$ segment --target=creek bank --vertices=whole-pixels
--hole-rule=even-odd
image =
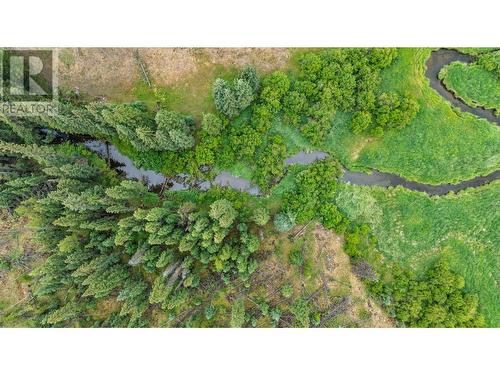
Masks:
[[[115,163],[115,168],[124,174],[127,178],[141,180],[145,182],[150,189],[166,184],[169,190],[177,191],[195,188],[202,190],[207,190],[213,186],[229,187],[253,195],[261,195],[260,189],[249,180],[235,176],[226,171],[221,172],[211,181],[202,181],[188,182],[188,175],[179,175],[174,178],[169,178],[161,173],[136,167],[130,158],[120,153],[115,146],[94,140],[85,142],[85,146],[104,158],[108,158]],[[464,189],[483,185],[500,178],[500,171],[496,171],[486,176],[481,176],[455,184],[432,185],[409,181],[397,175],[376,171],[370,173],[356,172],[343,169],[343,173],[340,178],[340,182],[349,183],[355,185],[389,187],[402,186],[411,190],[424,192],[430,195],[444,195],[450,192],[457,192]],[[284,160],[285,167],[297,164],[307,165],[327,157],[327,153],[321,151],[301,152]]]

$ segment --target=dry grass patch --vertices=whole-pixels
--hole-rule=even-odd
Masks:
[[[139,99],[150,104],[155,102],[159,96],[174,110],[197,115],[212,108],[210,94],[212,82],[216,77],[234,74],[239,69],[249,64],[254,65],[261,74],[288,66],[291,55],[288,49],[270,48],[93,48],[69,48],[59,50],[59,83],[63,91],[77,91],[92,97],[101,97],[113,102],[125,102]],[[150,90],[142,81],[140,69],[136,57],[136,50],[146,68],[149,77],[160,93]]]
[[[297,227],[290,233],[267,238],[263,244],[263,258],[259,263],[259,268],[252,278],[252,288],[248,294],[253,300],[263,299],[274,306],[278,306],[284,311],[296,298],[306,298],[316,311],[322,311],[324,316],[332,306],[344,297],[350,298],[350,305],[346,312],[340,316],[324,323],[328,326],[392,327],[394,323],[372,299],[368,297],[363,283],[352,273],[350,260],[343,250],[344,238],[318,224],[311,223],[308,227],[303,230],[303,226]],[[304,259],[304,265],[300,266],[291,264],[289,260],[290,253],[301,249]],[[286,298],[281,294],[281,287],[286,283],[290,284],[293,289],[292,297]]]

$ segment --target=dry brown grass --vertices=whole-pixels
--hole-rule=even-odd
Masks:
[[[32,232],[27,226],[27,219],[14,217],[3,211],[0,211],[0,256],[8,258],[12,257],[19,260],[21,263],[11,270],[0,270],[0,303],[1,309],[6,309],[27,298],[29,290],[27,283],[22,282],[22,276],[31,270],[31,263],[37,258],[32,256],[36,250],[36,246],[31,240]],[[23,257],[27,257],[25,262]]]
[[[295,299],[300,297],[310,299],[310,303],[314,305],[316,310],[325,311],[341,297],[347,296],[351,299],[351,304],[347,312],[338,319],[332,320],[332,326],[391,327],[395,324],[367,294],[363,283],[352,273],[350,259],[343,250],[344,238],[318,225],[311,225],[299,235],[295,236],[302,227],[295,228],[291,235],[285,234],[266,239],[263,245],[265,259],[260,262],[259,268],[252,280],[251,298],[267,296],[266,300],[272,304],[276,304],[284,308]],[[303,248],[305,260],[310,262],[312,274],[308,276],[303,274],[299,267],[291,265],[288,260],[288,255],[292,249]],[[281,296],[280,289],[284,283],[290,283],[294,291],[293,296],[286,300]]]
[[[266,73],[287,66],[291,55],[288,49],[270,48],[139,48],[139,55],[145,66],[154,85],[167,90],[173,96],[170,103],[172,108],[180,111],[198,114],[202,111],[210,109],[210,87],[216,77],[230,73],[248,64],[254,65],[260,73]],[[124,102],[143,97],[137,94],[137,87],[141,87],[141,75],[133,48],[73,48],[59,50],[60,61],[59,66],[59,83],[63,91],[75,91],[94,97],[103,97],[110,101]]]

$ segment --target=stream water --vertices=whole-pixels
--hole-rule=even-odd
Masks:
[[[198,181],[194,183],[188,182],[186,175],[180,175],[173,179],[169,179],[161,173],[136,167],[130,159],[118,151],[115,146],[94,140],[85,142],[86,147],[102,156],[111,160],[117,164],[116,169],[124,173],[127,178],[142,180],[150,187],[158,186],[167,183],[170,190],[185,190],[195,187],[205,191],[212,186],[230,187],[254,195],[260,195],[259,188],[250,181],[233,175],[225,171],[220,172],[213,181]],[[500,169],[486,176],[481,176],[455,184],[430,185],[407,180],[397,175],[376,171],[369,173],[355,172],[344,169],[343,174],[339,179],[343,182],[359,185],[389,187],[402,186],[408,189],[423,192],[432,195],[441,195],[483,185],[500,178]],[[438,75],[442,67],[454,61],[473,62],[473,57],[452,50],[442,49],[432,52],[427,64],[426,75],[429,79],[431,87],[447,100],[461,109],[500,125],[500,119],[494,115],[492,111],[481,108],[472,108],[449,92],[439,79]],[[284,160],[285,167],[295,164],[306,165],[329,156],[321,150],[311,152],[300,152]]]

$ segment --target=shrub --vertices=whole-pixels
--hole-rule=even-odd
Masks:
[[[224,126],[222,119],[218,116],[211,113],[204,113],[203,116],[201,124],[203,131],[210,135],[215,136],[220,134]]]
[[[335,204],[331,203],[326,203],[321,206],[320,211],[320,215],[322,224],[328,229],[336,229],[338,233],[344,233],[347,228],[349,221],[344,217]]]
[[[269,215],[269,210],[263,207],[259,207],[254,210],[253,214],[252,219],[257,225],[262,226],[266,225],[269,220],[270,216]]]
[[[293,305],[291,306],[290,310],[294,316],[295,320],[294,325],[298,327],[303,327],[308,328],[310,325],[310,308],[307,302],[303,299],[297,299]]]
[[[274,220],[274,225],[276,229],[280,232],[286,232],[292,229],[295,224],[295,216],[293,213],[287,212],[280,212],[275,215]]]
[[[364,132],[368,129],[369,129],[372,123],[372,117],[370,113],[365,111],[363,112],[356,112],[353,116],[351,122],[351,129],[354,134],[360,134]]]
[[[289,254],[289,262],[293,265],[300,266],[304,265],[304,257],[302,251],[299,249],[294,249],[296,250],[292,250]]]
[[[216,309],[213,305],[209,304],[205,309],[205,317],[207,320],[211,320],[215,315],[216,311]]]
[[[231,320],[230,325],[234,328],[238,328],[243,327],[243,326],[245,322],[245,311],[244,300],[242,299],[238,299],[233,303],[231,313]]]
[[[281,292],[282,296],[286,298],[290,298],[293,294],[293,288],[291,284],[289,283],[284,283],[281,288]]]

